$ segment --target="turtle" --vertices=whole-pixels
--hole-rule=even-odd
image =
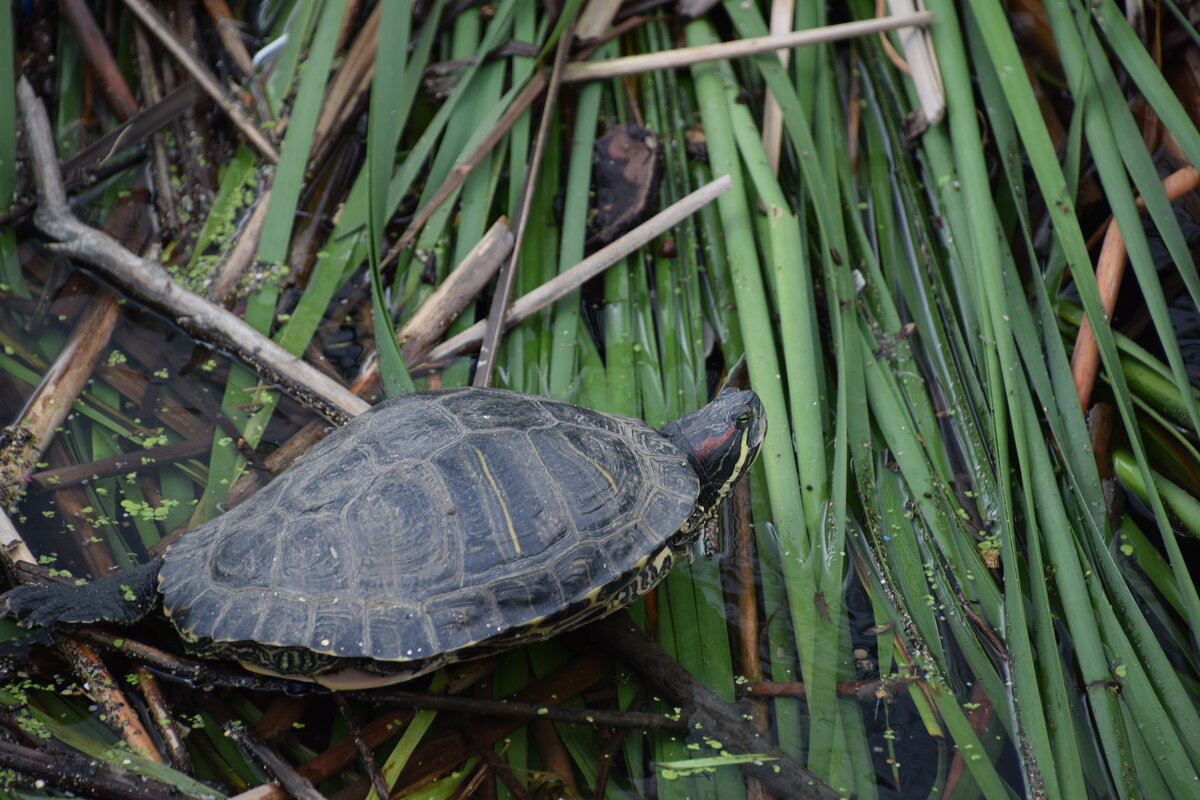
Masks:
[[[691,547],[728,492],[755,460],[767,428],[763,406],[754,392],[726,389],[707,405],[656,430],[639,419],[603,413],[553,399],[488,387],[416,391],[383,401],[332,433],[246,502],[180,536],[161,557],[78,586],[26,585],[0,596],[0,609],[27,627],[101,623],[133,624],[160,607],[189,651],[201,657],[232,660],[257,673],[308,680],[339,691],[397,683],[455,661],[486,655],[572,629],[627,605],[653,588]]]

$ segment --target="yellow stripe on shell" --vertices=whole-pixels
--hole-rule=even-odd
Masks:
[[[594,459],[585,452],[574,445],[569,438],[559,433],[560,436],[574,452],[587,461],[608,481],[614,493],[618,491],[615,480],[609,472]]]
[[[479,459],[485,475],[490,484],[504,515],[506,524],[516,553],[521,553],[521,546],[505,501],[486,461],[484,454],[477,448],[473,448]]]

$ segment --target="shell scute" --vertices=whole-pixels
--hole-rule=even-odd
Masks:
[[[188,605],[168,609],[169,614],[176,627],[189,638],[211,637],[215,622],[227,608],[230,599],[228,594],[212,587],[203,585],[199,583],[193,592]]]
[[[434,631],[436,639],[436,651],[446,652],[467,647],[487,637],[480,634],[479,628],[486,621],[491,622],[491,633],[499,633],[507,627],[497,623],[498,615],[494,600],[489,592],[476,589],[463,591],[442,597],[427,605],[426,610],[429,622]]]
[[[197,630],[201,627],[214,632],[216,636],[234,639],[252,639],[258,618],[246,618],[241,609],[245,607],[255,607],[264,602],[267,593],[260,590],[244,590],[232,595],[209,595],[197,608],[198,613],[194,618],[197,623]]]
[[[562,607],[565,603],[558,579],[548,572],[542,571],[497,582],[493,589],[495,601],[500,615],[508,627],[517,627],[550,614]]]
[[[313,627],[316,610],[315,604],[305,595],[293,596],[288,599],[290,606],[288,614],[280,613],[264,614],[260,616],[251,636],[244,638],[258,642],[285,642],[308,641]],[[270,597],[269,593],[263,592],[263,596],[257,600],[251,596],[240,597],[236,605],[240,607],[253,607],[256,602],[273,606],[279,602],[279,597]]]
[[[583,536],[598,537],[629,518],[649,488],[641,474],[643,465],[626,443],[614,435],[563,426],[536,439],[537,450],[549,475],[556,476],[562,496],[569,498],[569,513],[574,519],[574,528]]]
[[[600,544],[592,542],[585,542],[574,548],[555,564],[554,571],[558,578],[562,593],[567,603],[573,603],[583,599],[597,588],[618,577],[623,571],[614,567]]]
[[[370,453],[377,464],[390,463],[394,458],[430,453],[452,444],[463,431],[460,421],[427,393],[416,393],[391,399],[367,411],[367,424],[349,424],[325,439],[322,445],[337,437],[345,437],[342,441],[335,441],[330,451],[332,459],[339,459],[341,449],[347,446],[359,447]]]
[[[439,406],[467,430],[525,430],[553,425],[556,419],[537,403],[511,403],[510,398],[497,393],[473,391],[452,391],[439,398]]]
[[[345,549],[355,551],[361,567],[356,571],[342,576],[351,592],[366,597],[389,597],[402,602],[426,594],[450,591],[461,584],[463,553],[458,543],[463,535],[457,515],[448,512],[454,506],[442,477],[432,464],[406,458],[371,475],[361,476],[344,509],[341,521],[332,528],[339,532]]]
[[[417,607],[395,604],[379,603],[369,606],[366,623],[366,633],[373,659],[396,661],[423,658],[433,653],[435,649],[431,631],[423,623],[424,615]]]
[[[605,431],[620,436],[626,436],[635,428],[650,429],[639,420],[611,415],[545,398],[533,398],[535,404],[542,408],[551,417],[568,429],[582,428],[593,431]]]
[[[674,444],[655,430],[646,427],[644,428],[633,428],[628,433],[628,437],[636,448],[652,456],[661,456],[673,461],[678,461],[682,458],[686,458]]]
[[[364,636],[365,615],[363,602],[358,598],[344,598],[335,603],[322,603],[316,612],[310,636],[311,640],[306,646],[317,652],[344,657],[359,657],[368,649]]]
[[[638,526],[634,525],[605,537],[601,545],[612,563],[628,568],[638,563],[656,544],[647,541],[648,537],[642,535],[644,531]]]
[[[327,459],[327,466],[323,469],[309,469],[295,479],[291,492],[299,502],[297,510],[305,514],[321,512],[338,515],[352,494],[346,491],[346,486],[352,486],[364,476],[375,472],[380,466],[372,449],[359,442],[356,446],[344,448],[335,458]]]
[[[464,534],[459,538],[463,551],[463,562],[466,572],[479,572],[495,566],[533,557],[556,545],[568,531],[566,506],[560,493],[552,490],[552,478],[532,453],[529,440],[522,431],[505,431],[493,434],[468,436],[461,447],[440,451],[431,460],[441,474],[455,510],[456,523]]]
[[[288,532],[286,546],[280,546],[266,587],[276,592],[273,598],[285,598],[288,603],[298,590],[317,597],[340,594],[347,588],[346,576],[360,575],[365,567],[358,551],[331,516],[320,514],[306,516]]]
[[[258,582],[267,579],[265,572],[272,565],[274,554],[274,542],[267,537],[230,536],[224,538],[214,550],[211,562],[212,579],[216,582],[224,583],[247,582]]]

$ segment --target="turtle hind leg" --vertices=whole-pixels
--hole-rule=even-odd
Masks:
[[[78,585],[44,584],[19,586],[0,597],[0,614],[13,617],[24,627],[53,627],[60,624],[88,624],[105,622],[126,625],[136,623],[152,611],[158,603],[157,577],[162,565],[162,559],[155,559],[135,568],[121,570],[101,579]]]

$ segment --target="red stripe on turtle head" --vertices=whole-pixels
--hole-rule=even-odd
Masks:
[[[735,426],[730,425],[720,435],[708,437],[693,445],[693,452],[700,461],[704,461],[717,449],[729,441],[730,437],[735,434]]]

